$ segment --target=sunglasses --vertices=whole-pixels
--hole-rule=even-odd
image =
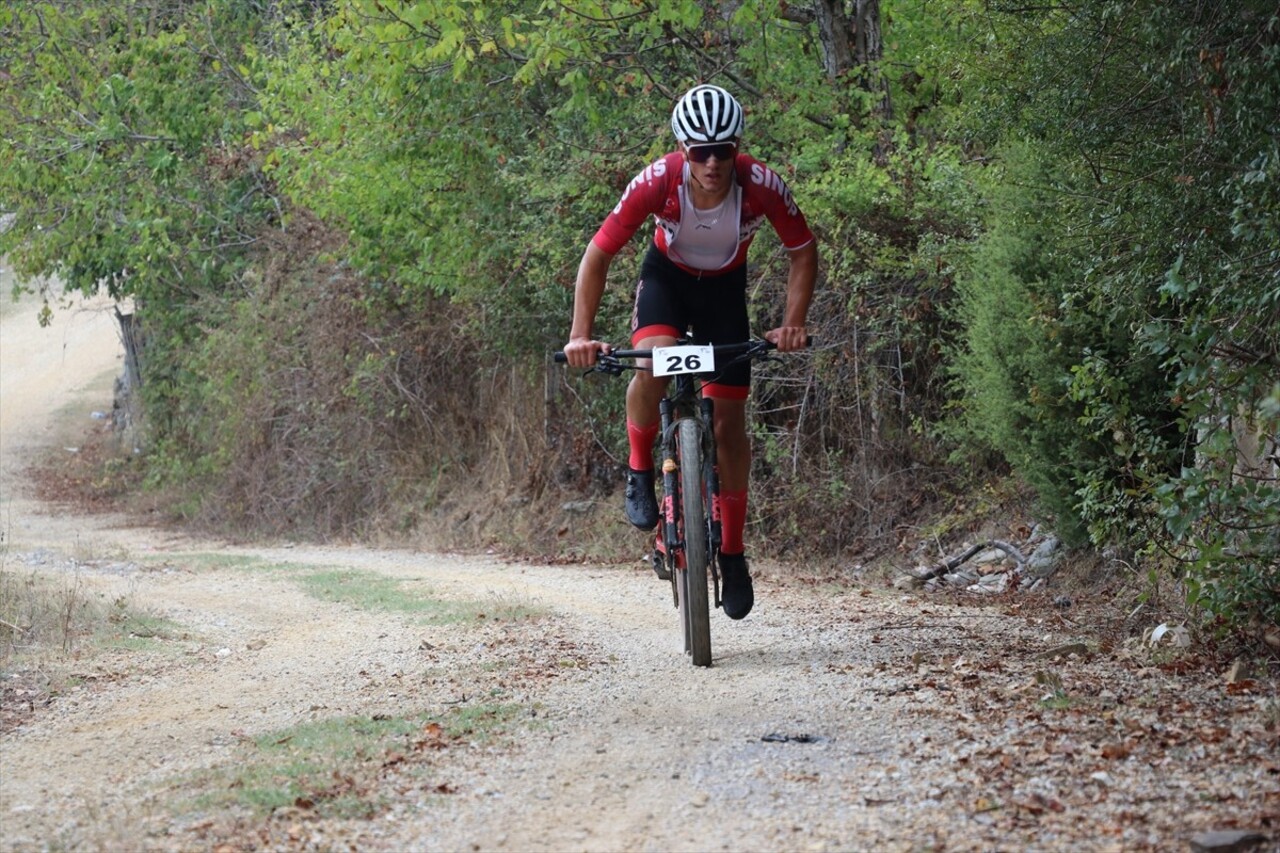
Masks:
[[[738,146],[732,142],[692,145],[687,147],[689,156],[692,161],[698,163],[704,163],[713,156],[720,161],[725,161],[735,156]]]

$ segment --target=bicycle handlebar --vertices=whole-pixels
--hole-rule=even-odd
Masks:
[[[717,344],[712,346],[714,354],[728,356],[744,355],[753,351],[764,352],[776,349],[776,345],[764,339],[752,339],[747,341],[728,344]],[[652,357],[652,349],[639,349],[627,350],[616,349],[600,354],[616,359],[643,359]],[[553,354],[554,362],[559,364],[567,363],[567,359],[563,351],[558,351]],[[806,346],[810,346],[813,340],[812,335],[806,339]],[[686,344],[690,342],[683,339],[677,344]]]

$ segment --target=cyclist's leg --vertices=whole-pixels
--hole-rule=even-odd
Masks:
[[[715,381],[704,386],[703,393],[714,399],[714,425],[719,482],[718,511],[721,523],[721,543],[718,561],[722,586],[722,604],[725,614],[734,619],[742,619],[752,610],[754,599],[753,586],[745,558],[743,537],[746,519],[750,448],[746,425],[747,400],[750,388],[750,365],[748,361],[720,372]],[[693,322],[698,340],[729,343],[748,339],[750,331],[746,302],[746,282],[745,267],[714,280],[699,294],[704,300]]]
[[[637,284],[631,326],[631,343],[634,348],[645,349],[673,344],[688,326],[689,320],[682,296],[689,288],[691,276],[674,265],[654,245],[650,247],[643,260]],[[634,470],[652,466],[652,445],[659,421],[658,404],[666,392],[667,378],[655,378],[647,369],[634,372],[627,390],[626,409]],[[640,361],[639,366],[648,367],[650,362]],[[647,461],[648,465],[634,465]]]
[[[629,521],[640,529],[651,529],[658,521],[658,509],[654,494],[654,473],[653,446],[659,430],[659,403],[665,393],[667,378],[655,378],[648,370],[639,370],[632,374],[626,393],[626,415],[629,450],[625,511]],[[678,323],[680,313],[672,271],[680,272],[652,246],[643,263],[636,290],[631,339],[634,348],[649,348],[672,344],[679,332]],[[641,362],[639,366],[648,367],[649,362]]]
[[[728,554],[742,554],[744,549],[743,536],[745,526],[748,480],[751,457],[749,440],[746,429],[746,400],[717,397],[715,401],[714,426],[716,441],[716,455],[720,489],[719,506],[722,529],[721,549]]]
[[[641,530],[652,530],[659,520],[659,510],[654,490],[655,482],[653,448],[660,427],[658,406],[664,392],[665,382],[656,379],[647,371],[636,371],[631,378],[626,395],[626,423],[629,448],[628,468],[624,500],[624,510],[628,521]],[[661,341],[660,336],[645,340]]]
[[[715,396],[714,426],[720,486],[722,491],[741,491],[747,489],[750,461],[750,445],[746,429],[746,398],[734,399]]]
[[[719,495],[715,498],[721,525],[721,541],[718,562],[721,585],[721,604],[726,615],[735,620],[744,618],[753,610],[754,598],[753,585],[745,556],[744,535],[747,510],[747,490],[750,461],[750,446],[746,428],[746,395],[739,397],[716,397],[714,411],[717,463],[720,487]]]
[[[668,382],[668,377],[655,377],[648,370],[638,370],[633,373],[626,392],[626,412],[632,459],[648,457],[648,466],[652,467],[652,445],[658,426],[658,405],[665,393]],[[669,334],[650,334],[633,343],[636,349],[649,349],[673,344],[677,338]],[[638,448],[637,439],[646,438],[648,443]],[[638,365],[647,366],[647,361],[639,361]],[[642,467],[634,464],[633,468]]]
[[[750,462],[750,447],[746,425],[746,405],[750,390],[751,366],[748,361],[719,371],[714,381],[703,386],[703,394],[714,399],[714,425],[721,494],[746,492]],[[709,343],[730,343],[748,340],[750,336],[750,325],[746,301],[746,267],[700,283],[695,300],[693,324],[696,340]]]

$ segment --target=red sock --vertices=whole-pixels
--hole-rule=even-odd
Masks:
[[[636,471],[653,471],[653,446],[660,427],[660,422],[656,421],[648,426],[637,426],[628,420],[627,431],[630,449],[629,460],[629,467]]]
[[[722,490],[718,498],[722,537],[721,552],[727,554],[741,554],[745,551],[743,542],[747,507],[747,490],[729,492]]]

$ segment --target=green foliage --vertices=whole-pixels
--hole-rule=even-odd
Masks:
[[[1093,336],[1064,328],[1059,307],[1060,293],[1078,272],[1076,260],[1056,249],[1061,197],[1054,191],[1052,171],[1035,161],[1033,151],[1011,147],[983,175],[989,208],[983,233],[964,257],[958,279],[959,298],[955,309],[956,345],[948,367],[955,379],[957,420],[941,428],[955,439],[975,438],[978,450],[1003,457],[1038,493],[1043,506],[1053,515],[1060,535],[1076,544],[1084,537],[1075,492],[1081,471],[1076,462],[1090,457],[1092,444],[1078,429],[1079,407],[1068,394],[1073,339]]]
[[[986,377],[1015,375],[1031,359],[1064,384],[1078,439],[1054,436],[1063,398],[1053,393],[1004,407],[1007,424],[988,430],[988,438],[1019,429],[1018,418],[1032,417],[1026,434],[1046,444],[1038,458],[1006,454],[1033,481],[1066,450],[1072,457],[1052,493],[1068,498],[1093,540],[1168,551],[1186,562],[1188,597],[1236,625],[1260,614],[1274,621],[1280,599],[1274,568],[1280,561],[1276,531],[1277,481],[1275,467],[1242,465],[1242,439],[1274,444],[1280,425],[1268,407],[1280,359],[1280,256],[1277,252],[1275,116],[1280,112],[1280,83],[1274,71],[1280,44],[1280,19],[1272,3],[1171,4],[1128,0],[988,16],[989,37],[973,49],[973,125],[988,141],[1020,135],[1058,168],[1061,198],[1051,206],[1041,252],[1070,252],[1075,275],[1049,282],[1042,301],[1054,310],[1054,326],[1026,342],[1031,351],[958,362],[966,388],[976,389]],[[970,293],[973,306],[1001,299]],[[1099,50],[1103,44],[1126,45],[1122,51]]]
[[[180,510],[225,525],[257,521],[318,536],[366,531],[397,513],[409,529],[464,489],[609,490],[624,446],[620,383],[584,383],[540,371],[568,329],[571,284],[584,245],[635,173],[669,147],[669,104],[694,81],[722,82],[748,107],[746,147],[784,174],[820,238],[824,272],[810,317],[818,351],[761,374],[756,393],[755,532],[776,551],[880,549],[912,524],[906,516],[939,481],[1007,466],[1034,487],[1064,536],[1180,559],[1192,598],[1235,624],[1276,613],[1277,473],[1262,460],[1280,429],[1280,189],[1275,115],[1280,114],[1280,16],[1262,0],[1186,5],[1143,0],[1003,9],[973,0],[883,0],[888,115],[861,68],[833,81],[823,72],[821,36],[799,5],[766,0],[596,0],[568,5],[531,0],[252,0],[90,0],[0,7],[0,212],[11,217],[0,243],[23,279],[55,275],[71,289],[132,299],[144,316],[153,479],[185,489]],[[787,262],[766,228],[751,265],[752,324],[767,329],[782,309]],[[626,335],[640,238],[615,263],[597,326],[610,341]],[[836,507],[857,526],[810,524]]]
[[[8,255],[20,279],[47,278],[86,295],[103,289],[118,300],[130,300],[142,313],[147,344],[144,391],[151,405],[150,425],[158,445],[182,454],[185,441],[180,405],[186,348],[217,311],[217,302],[245,267],[245,254],[262,222],[272,214],[268,190],[243,144],[244,116],[251,92],[234,67],[238,49],[252,40],[262,21],[260,9],[234,0],[132,0],[121,3],[18,3],[0,8],[0,66],[7,78],[0,92],[0,211],[11,219],[0,237],[0,255]]]
[[[232,259],[228,245],[249,239],[242,224],[259,200],[250,172],[226,168],[239,153],[235,100],[245,92],[219,59],[223,39],[235,45],[249,34],[253,18],[217,2],[176,4],[140,1],[120,4],[10,4],[0,13],[7,49],[2,63],[21,75],[5,87],[5,122],[0,204],[14,218],[0,245],[24,276],[58,275],[68,288],[91,293],[104,286],[115,297],[133,296],[166,304],[184,273],[219,281],[218,268]],[[211,19],[218,22],[210,32],[202,26]]]
[[[336,20],[320,31],[291,25],[286,49],[279,56],[263,55],[258,62],[265,81],[262,119],[255,143],[267,149],[267,167],[294,200],[349,236],[352,259],[367,277],[370,303],[422,307],[424,296],[467,291],[487,260],[495,258],[510,245],[490,238],[503,230],[499,221],[491,231],[476,220],[479,210],[496,215],[510,205],[492,176],[501,168],[502,153],[492,140],[489,117],[501,114],[502,96],[477,86],[464,93],[479,99],[469,104],[450,76],[417,72],[416,61],[430,65],[431,57],[408,53],[414,34],[409,26],[353,13],[350,29]],[[380,62],[371,59],[370,51],[386,51]],[[439,119],[463,109],[450,121]]]
[[[585,243],[632,176],[668,146],[665,116],[672,98],[690,83],[714,76],[720,59],[700,49],[711,40],[729,40],[745,26],[777,31],[766,4],[744,4],[731,16],[709,14],[711,5],[681,0],[658,3],[619,2],[564,6],[535,2],[463,3],[345,0],[319,26],[283,25],[279,37],[259,61],[265,92],[258,139],[270,170],[294,199],[349,235],[352,260],[369,279],[369,300],[409,307],[425,292],[485,306],[474,318],[474,332],[511,349],[547,348],[559,342],[567,325],[570,283]],[[622,329],[629,307],[624,288],[604,305],[601,327]]]
[[[937,417],[938,312],[951,284],[942,252],[969,227],[960,149],[942,141],[934,109],[952,96],[938,46],[960,37],[910,2],[895,5],[906,24],[894,35],[909,60],[893,71],[904,121],[869,122],[871,99],[850,80],[826,81],[817,59],[816,28],[785,19],[782,4],[623,0],[570,6],[537,2],[265,2],[232,7],[214,0],[152,7],[136,0],[124,22],[130,50],[141,50],[160,19],[193,50],[176,50],[163,74],[145,81],[192,131],[185,160],[163,146],[146,147],[141,162],[200,189],[253,246],[252,256],[222,251],[194,270],[189,243],[204,236],[200,218],[167,217],[163,238],[119,246],[175,273],[137,278],[137,258],[87,253],[123,273],[121,284],[151,314],[148,383],[156,481],[184,486],[179,511],[224,524],[269,519],[318,535],[344,530],[397,504],[428,509],[447,503],[446,487],[488,464],[482,425],[523,409],[523,399],[493,402],[502,390],[522,398],[540,394],[542,354],[561,343],[568,324],[571,282],[584,244],[635,173],[670,146],[667,117],[673,97],[695,81],[730,85],[748,106],[748,147],[783,171],[820,233],[829,270],[811,319],[826,347],[803,382],[761,385],[762,415],[781,443],[807,450],[796,476],[817,482],[813,490],[767,489],[780,515],[800,519],[831,496],[885,509],[915,486],[892,472],[917,469],[919,424]],[[562,393],[526,421],[555,421],[542,436],[559,455],[532,482],[603,489],[623,446],[619,383]],[[787,266],[770,235],[761,235],[754,269],[755,323],[766,329],[780,310]],[[616,263],[598,325],[612,341],[626,337],[638,240]],[[281,240],[267,239],[227,199],[259,200],[262,194],[231,192],[237,181],[279,191]],[[324,229],[312,257],[332,257],[339,286],[310,277],[289,241],[306,241],[311,217]],[[150,186],[121,161],[112,161],[99,189],[125,195]],[[461,372],[510,376],[510,383],[474,389],[452,378]],[[211,146],[228,153],[213,172],[183,169]],[[77,40],[113,11],[88,3]],[[140,83],[105,58],[94,73]],[[818,401],[820,417],[792,418],[810,399]],[[210,40],[194,21],[227,22]],[[47,257],[67,257],[70,233]],[[775,469],[783,457],[766,455],[761,474]]]

